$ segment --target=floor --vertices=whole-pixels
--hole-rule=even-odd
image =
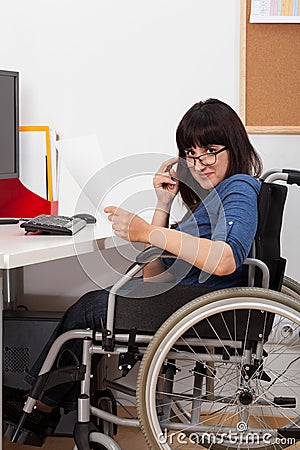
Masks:
[[[139,429],[119,426],[117,435],[114,438],[122,450],[148,450],[147,444],[142,433]],[[62,437],[49,437],[41,448],[43,450],[73,450],[74,446],[74,441],[72,438]],[[4,438],[3,450],[37,450],[38,447],[28,446],[24,446],[20,444],[15,444]],[[181,449],[190,450],[197,448],[197,450],[205,449],[201,447],[189,444],[180,446]],[[300,440],[297,444],[287,448],[286,450],[300,450]],[[136,415],[135,408],[129,406],[127,409],[130,415]],[[118,415],[124,417],[128,417],[128,414],[123,411],[118,409]]]
[[[118,444],[122,450],[148,450],[147,445],[141,432],[137,430],[128,428],[128,426],[126,429],[122,427],[124,429],[120,429],[115,439]],[[43,450],[72,450],[74,447],[74,443],[73,439],[69,438],[56,437],[52,437],[47,439],[45,443],[41,448]],[[4,438],[4,443],[3,450],[37,450],[38,447],[24,446],[20,444],[14,444]]]
[[[118,444],[122,450],[149,450],[142,434],[139,430],[128,428],[120,427],[117,435],[115,439]],[[73,439],[69,438],[52,437],[47,439],[46,443],[43,445],[42,450],[72,450],[74,446],[74,442]],[[14,444],[10,442],[5,439],[3,450],[37,450],[38,447],[24,446],[18,444]],[[300,449],[300,441],[294,446],[290,447],[285,450],[291,450]],[[185,450],[192,450],[193,447],[187,446],[181,447]],[[196,448],[200,450],[198,446]]]
[[[119,426],[117,435],[114,438],[122,450],[148,450],[148,447],[141,431],[135,428],[123,427]],[[43,450],[72,450],[74,447],[74,441],[72,438],[62,437],[49,437],[41,448]],[[20,444],[15,444],[4,438],[3,450],[37,450],[38,447],[29,446],[25,446]],[[130,406],[125,409],[128,411],[128,415],[123,409],[118,409],[118,416],[123,417],[130,417],[130,415],[136,416],[136,409]]]

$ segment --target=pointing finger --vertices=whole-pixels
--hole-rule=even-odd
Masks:
[[[108,206],[104,208],[104,212],[107,213],[114,213],[116,211],[117,207],[115,206]]]

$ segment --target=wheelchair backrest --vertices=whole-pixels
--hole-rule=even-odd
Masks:
[[[255,257],[263,262],[268,266],[270,273],[270,281],[269,288],[280,291],[283,279],[286,261],[281,255],[281,230],[283,218],[283,214],[287,193],[287,188],[286,186],[273,183],[263,182],[261,188],[258,203],[258,227],[255,239]],[[257,273],[255,279],[255,285],[260,286],[260,274]]]

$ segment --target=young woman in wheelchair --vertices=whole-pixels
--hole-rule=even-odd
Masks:
[[[214,98],[194,104],[184,115],[178,126],[176,136],[179,155],[163,163],[154,177],[153,184],[158,200],[151,225],[137,215],[113,206],[105,209],[116,235],[129,241],[143,243],[161,248],[174,255],[177,259],[159,258],[145,266],[142,279],[132,279],[119,293],[127,297],[148,296],[150,303],[153,292],[161,294],[162,302],[173,302],[177,291],[180,298],[183,294],[186,302],[210,290],[247,285],[247,269],[241,265],[249,254],[256,231],[258,218],[257,203],[260,187],[261,160],[250,142],[243,124],[232,108],[223,102]],[[91,328],[101,330],[106,321],[108,290],[99,290],[87,293],[66,311],[58,327],[26,379],[30,383],[35,378],[52,343],[60,334],[73,329]],[[72,383],[65,383],[47,391],[26,423],[26,427],[29,431],[47,434],[54,429],[59,419],[58,406],[63,405],[67,410],[76,409],[76,386]],[[4,421],[17,424],[22,411],[26,392],[7,387],[4,391]],[[59,357],[59,364],[66,365],[81,357],[81,343],[73,340],[64,345]],[[169,223],[172,203],[178,194],[188,210],[180,223],[170,228]]]

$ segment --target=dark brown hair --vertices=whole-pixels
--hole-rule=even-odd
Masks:
[[[236,113],[228,104],[216,99],[209,99],[195,104],[185,113],[178,126],[176,133],[176,140],[179,152],[180,160],[178,167],[179,181],[179,190],[182,198],[186,205],[191,208],[202,200],[206,194],[205,192],[194,179],[185,165],[185,149],[193,147],[206,147],[213,144],[226,146],[229,151],[229,166],[225,177],[227,178],[235,174],[248,174],[259,178],[262,168],[262,162],[249,140],[245,127]]]

